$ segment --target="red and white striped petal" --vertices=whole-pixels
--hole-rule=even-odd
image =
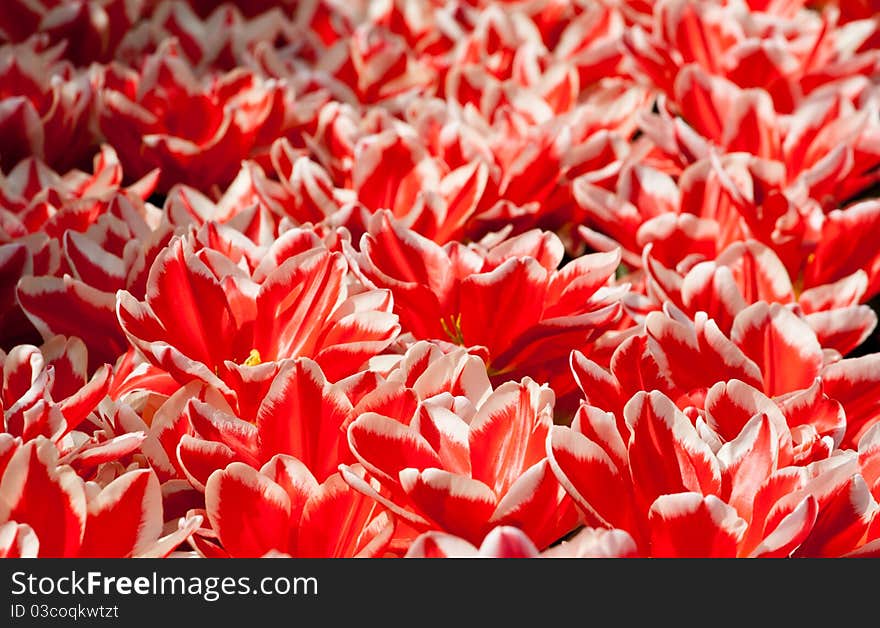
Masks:
[[[869,526],[880,508],[872,496],[868,487],[861,475],[853,475],[848,480],[828,486],[817,487],[819,510],[816,521],[809,534],[793,555],[799,557],[839,557],[857,549],[862,543]]]
[[[431,403],[426,403],[420,405],[411,425],[430,445],[440,458],[442,468],[453,473],[468,476],[472,476],[471,452],[469,446],[468,438],[470,433],[468,423],[452,411],[442,406]]]
[[[794,296],[792,284],[786,269],[773,249],[755,240],[748,240],[744,242],[736,242],[727,247],[717,258],[717,263],[730,269],[747,305],[760,301],[787,303],[793,300]]]
[[[276,454],[288,454],[304,462],[320,482],[335,472],[339,464],[353,462],[343,427],[352,408],[351,403],[339,387],[329,384],[320,367],[312,360],[302,359],[284,364],[274,379],[259,408],[256,419],[259,435],[259,454],[264,461]]]
[[[747,527],[747,522],[738,516],[736,510],[713,495],[704,496],[693,492],[662,495],[652,504],[648,515],[651,543],[651,556],[658,558],[732,558],[737,556],[737,547]]]
[[[868,282],[864,298],[870,298],[880,290],[880,258],[870,238],[880,224],[880,203],[875,198],[848,205],[845,209],[835,209],[827,214],[813,262],[807,266],[805,277],[805,286],[815,286],[830,283],[844,278],[859,270],[864,270],[868,277]],[[841,255],[841,251],[848,251],[847,255]]]
[[[86,475],[88,470],[99,467],[106,462],[116,462],[122,460],[138,451],[147,436],[142,432],[134,432],[119,435],[104,441],[91,441],[71,452],[66,453],[62,461],[74,467],[80,475]]]
[[[412,389],[394,381],[384,381],[380,383],[375,383],[373,389],[362,396],[351,411],[348,420],[350,422],[361,415],[368,412],[374,412],[383,416],[399,418],[402,423],[408,424],[413,421],[419,406],[419,398]],[[343,383],[338,381],[337,386]]]
[[[400,472],[407,468],[422,469],[433,467],[440,468],[442,464],[439,457],[424,437],[410,427],[390,418],[374,413],[364,413],[348,427],[348,441],[353,453],[365,468],[380,479],[396,484]]]
[[[85,385],[88,379],[88,350],[84,342],[78,337],[55,336],[49,339],[39,348],[44,358],[47,368],[51,367],[55,373],[51,391],[53,400],[61,401],[68,397],[75,395],[78,390]]]
[[[735,317],[747,304],[730,268],[719,264],[717,260],[699,263],[686,274],[681,284],[681,304],[689,312],[703,311],[707,313],[708,317],[716,322],[722,330],[729,331]]]
[[[489,522],[497,505],[497,500],[491,489],[482,482],[433,468],[422,471],[415,469],[404,469],[400,474],[400,486],[415,508],[427,518],[434,522],[437,528],[460,536],[472,542],[478,542],[490,528]]]
[[[654,391],[650,393],[638,392],[625,406],[624,415],[631,432],[628,447],[629,466],[635,493],[642,507],[648,508],[659,495],[691,491],[706,495],[719,494],[721,487],[721,474],[718,461],[710,448],[699,436],[690,420],[662,393]]]
[[[621,412],[625,402],[622,397],[621,386],[617,379],[613,374],[585,356],[582,352],[575,350],[570,353],[570,365],[575,381],[583,394],[585,403],[613,412],[617,416],[622,416]]]
[[[388,212],[379,212],[371,220],[368,233],[363,236],[360,243],[361,255],[357,257],[358,265],[372,284],[393,290],[396,311],[400,316],[403,326],[422,338],[442,337],[443,331],[440,322],[443,313],[440,306],[448,300],[454,281],[449,257],[439,245],[394,221]]]
[[[464,344],[486,346],[492,356],[498,355],[510,347],[518,336],[528,330],[540,320],[547,288],[547,270],[533,258],[510,258],[490,272],[472,275],[461,282],[460,291],[461,334]],[[494,325],[489,322],[497,319],[497,312],[510,312],[511,316],[507,318],[504,325]]]
[[[594,528],[584,528],[570,539],[564,541],[542,553],[542,557],[547,558],[629,558],[638,556],[638,549],[635,542],[630,534],[622,530],[616,529]]]
[[[430,531],[422,534],[415,539],[408,548],[404,558],[475,558],[480,557],[479,549],[467,541],[453,534],[437,531]]]
[[[810,386],[822,367],[823,359],[821,347],[809,326],[789,310],[778,304],[759,302],[745,309],[737,316],[732,329],[731,338],[761,369],[764,393],[774,396]]]
[[[472,477],[485,483],[502,496],[525,470],[545,457],[545,439],[552,422],[553,390],[541,386],[529,379],[518,382],[506,382],[496,389],[488,398],[471,421],[469,437]]]
[[[14,455],[18,450],[22,443],[21,439],[15,437],[8,433],[0,433],[0,479],[4,473],[7,466]]]
[[[581,434],[563,426],[553,426],[547,441],[547,453],[549,464],[560,483],[583,512],[589,525],[610,527],[623,529],[638,537],[637,514],[629,477],[625,475],[627,469],[619,469],[609,455],[598,445]]]
[[[337,381],[363,368],[369,359],[383,352],[397,337],[401,328],[396,314],[392,313],[393,301],[391,293],[386,290],[371,290],[351,296],[342,303],[325,326],[326,328],[320,339],[321,348],[315,353],[315,359],[321,366],[331,381]]]
[[[344,465],[340,465],[339,470],[344,481],[355,490],[379,503],[416,531],[423,531],[430,528],[431,524],[420,515],[395,502],[394,498],[402,502],[406,501],[405,496],[399,491],[392,495],[394,499],[387,492],[368,480],[365,476],[363,467],[356,465],[351,467]]]
[[[807,537],[815,524],[819,509],[816,499],[808,495],[797,507],[779,521],[773,531],[764,538],[759,545],[748,553],[748,557],[782,558],[790,556],[803,542]]]
[[[736,439],[750,420],[758,414],[767,416],[773,426],[774,433],[779,440],[778,448],[783,466],[789,463],[791,455],[791,436],[785,417],[776,403],[756,388],[738,380],[717,383],[707,392],[704,404],[706,411],[707,424],[723,439],[729,441]]]
[[[880,558],[880,539],[876,539],[869,542],[857,549],[843,556],[846,558]]]
[[[761,382],[761,373],[757,365],[744,354],[736,345],[723,335],[714,321],[705,319],[705,315],[698,313],[695,322],[674,318],[666,313],[652,312],[644,319],[649,349],[664,376],[686,391],[707,388],[716,382],[736,378],[751,384]],[[700,369],[692,369],[694,364],[702,365]]]
[[[224,469],[217,469],[208,479],[205,490],[205,504],[208,518],[225,550],[233,557],[260,557],[272,550],[287,552],[290,520],[290,498],[283,488],[258,471],[242,463],[232,463]]]
[[[807,314],[804,319],[813,331],[822,347],[836,350],[842,355],[848,354],[867,340],[876,327],[878,320],[877,315],[868,305],[856,305],[837,309]]]
[[[863,270],[859,270],[854,273],[833,283],[817,286],[803,291],[797,299],[799,304],[806,314],[829,311],[856,305],[861,302],[868,285],[868,276]]]
[[[203,522],[203,515],[189,515],[180,519],[178,523],[178,527],[159,539],[140,554],[136,554],[134,558],[166,558],[184,542],[193,538],[193,533],[200,528]]]
[[[759,545],[798,505],[785,503],[785,497],[791,493],[801,490],[808,480],[808,470],[802,467],[789,466],[781,469],[766,479],[755,495],[752,505],[752,514],[749,528],[741,544],[740,550],[747,553]]]
[[[479,556],[487,558],[534,558],[539,555],[537,548],[527,534],[518,528],[511,526],[499,526],[494,528],[486,536],[479,550]]]
[[[120,329],[120,323],[117,318],[115,293],[103,292],[65,274],[62,278],[45,276],[35,277],[24,277],[18,284],[16,296],[28,318],[46,339],[57,334],[82,338],[89,350],[89,370],[95,369],[104,363],[113,363],[127,349],[125,335]]]
[[[115,294],[117,290],[126,288],[126,269],[123,259],[103,249],[98,242],[85,234],[67,230],[64,235],[63,247],[65,256],[76,278],[88,285],[104,292]]]
[[[880,399],[872,393],[880,383],[880,354],[870,354],[864,356],[842,360],[829,365],[822,369],[821,375],[825,392],[829,397],[841,403],[846,414],[847,428],[841,447],[853,447],[865,432],[880,418]]]
[[[242,420],[198,399],[192,399],[187,403],[186,412],[192,426],[201,438],[223,443],[236,453],[243,461],[253,464],[258,464],[258,431],[252,424]]]
[[[36,395],[40,390],[41,386],[37,386],[41,373],[45,370],[45,357],[38,347],[31,345],[16,345],[3,357],[2,390],[4,405],[8,408],[27,395]],[[47,375],[43,376],[42,387],[48,383]]]
[[[342,302],[346,296],[343,280],[348,268],[341,254],[319,249],[314,249],[288,259],[270,274],[260,287],[259,293],[256,298],[257,316],[254,325],[254,345],[264,360],[275,360],[284,358],[315,355],[320,346],[320,338],[326,330],[325,326],[332,313]]]
[[[618,419],[609,412],[605,412],[594,406],[582,404],[579,408],[571,424],[571,429],[583,435],[600,446],[613,461],[617,468],[622,470],[628,468],[628,459],[627,446],[620,431],[621,427],[625,434],[629,435],[629,429],[626,425],[621,411],[621,415]]]
[[[743,519],[750,520],[755,495],[765,480],[777,470],[779,455],[779,440],[774,423],[766,414],[759,414],[750,420],[735,439],[724,444],[718,452],[717,456],[722,469],[723,487],[727,503],[734,507]]]
[[[307,466],[301,461],[291,456],[280,454],[273,457],[260,469],[260,473],[269,478],[284,490],[289,498],[289,516],[290,522],[288,546],[292,552],[298,547],[300,527],[299,523],[307,503],[320,491],[319,484]]]
[[[151,267],[145,296],[146,302],[164,330],[163,336],[155,337],[141,334],[138,328],[133,328],[130,322],[121,321],[128,334],[147,340],[167,340],[187,357],[212,367],[222,364],[227,347],[222,343],[217,343],[216,338],[232,338],[234,317],[220,282],[192,250],[192,245],[184,239],[178,238],[173,240],[156,258]]]
[[[607,284],[609,279],[613,276],[620,263],[620,249],[611,252],[589,254],[581,256],[564,266],[551,277],[547,293],[548,306],[543,313],[544,318],[569,315],[582,309],[590,300],[599,288]],[[555,270],[555,266],[549,270]]]
[[[57,451],[54,444],[42,437],[24,444],[13,454],[0,481],[0,521],[13,521],[29,525],[40,540],[40,557],[72,557],[77,555],[81,546],[86,525],[87,515],[86,497],[82,481],[69,466],[57,466]]]
[[[492,518],[492,523],[502,526],[513,526],[525,532],[538,548],[545,548],[557,541],[576,527],[579,515],[574,502],[560,484],[547,459],[543,459],[524,472],[500,499]]]
[[[809,388],[778,397],[775,400],[791,428],[804,425],[812,426],[818,433],[824,436],[830,436],[833,440],[835,447],[839,446],[843,438],[847,425],[847,417],[841,403],[825,394],[823,381],[818,377]]]
[[[405,379],[421,399],[427,399],[443,392],[448,392],[456,396],[463,396],[472,402],[475,407],[479,407],[492,392],[492,388],[484,362],[478,355],[474,355],[461,348],[445,354],[441,354],[438,345],[427,343],[416,343],[406,354],[416,358],[419,352],[431,352],[423,357],[421,373],[416,364],[405,358],[402,367],[405,372]],[[397,374],[391,373],[388,378],[397,378]]]
[[[188,434],[184,434],[180,439],[176,448],[176,457],[178,464],[193,487],[200,491],[204,491],[207,481],[214,471],[222,469],[239,458],[233,450],[224,443],[196,438]]]
[[[71,395],[63,399],[60,404],[60,409],[65,418],[66,426],[66,431],[76,429],[98,405],[105,397],[109,390],[112,371],[110,365],[105,364],[95,373],[91,379]]]
[[[39,551],[39,540],[31,527],[26,524],[19,524],[14,521],[8,521],[0,525],[0,558],[37,558]]]
[[[391,541],[395,526],[394,522],[375,501],[350,487],[338,473],[328,477],[312,495],[306,504],[299,522],[299,531],[296,553],[298,557],[314,557],[318,558],[337,557],[374,557],[381,556]]]
[[[624,425],[622,412],[623,406],[630,396],[641,390],[660,390],[671,393],[675,388],[675,384],[669,381],[666,374],[661,372],[660,363],[664,361],[662,356],[656,358],[653,352],[654,348],[649,338],[643,334],[634,334],[624,339],[614,351],[610,364],[612,373],[620,383],[622,392],[620,413],[617,418],[622,429]]]
[[[88,515],[85,532],[79,557],[125,558],[141,554],[154,544],[162,533],[163,521],[162,510],[162,497],[158,479],[153,471],[144,469],[124,473],[88,500]]]

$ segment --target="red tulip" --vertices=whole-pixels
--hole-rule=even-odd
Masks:
[[[378,289],[351,293],[347,283],[347,265],[342,255],[308,245],[304,251],[288,250],[281,260],[269,256],[251,277],[218,251],[208,248],[196,249],[192,238],[175,238],[154,260],[147,283],[145,302],[122,290],[118,295],[117,314],[128,339],[156,366],[167,371],[182,384],[197,379],[219,389],[233,401],[237,384],[255,366],[288,358],[313,357],[333,380],[354,373],[370,357],[385,349],[399,332],[389,293]],[[215,344],[217,337],[229,339],[226,345]]]
[[[8,44],[0,47],[0,82],[4,86],[0,94],[0,139],[3,145],[0,169],[8,172],[20,160],[30,157],[39,159],[62,171],[78,166],[88,154],[96,140],[89,128],[89,120],[92,113],[93,92],[87,75],[76,71],[71,64],[60,59],[62,52],[60,47],[45,49],[38,39],[32,39],[27,42],[15,45]]]
[[[199,517],[181,521],[179,527],[162,536],[164,527],[160,486],[154,473],[147,469],[128,471],[105,485],[82,481],[70,467],[58,464],[56,446],[41,438],[22,445],[13,445],[13,453],[8,458],[0,482],[0,518],[5,532],[17,523],[16,541],[8,546],[7,552],[24,550],[25,554],[43,557],[163,557],[175,549],[200,523]]]
[[[165,192],[175,183],[185,183],[208,192],[225,188],[233,180],[242,160],[267,154],[271,143],[292,128],[292,119],[297,115],[293,94],[284,84],[262,80],[257,75],[240,68],[221,75],[212,75],[200,80],[170,42],[145,59],[141,72],[115,64],[107,65],[97,78],[99,93],[98,123],[106,139],[117,149],[128,176],[140,176],[157,167],[161,169],[160,191]]]
[[[608,283],[620,259],[615,253],[587,255],[557,270],[562,257],[562,244],[555,235],[535,230],[484,249],[453,243],[442,247],[395,223],[388,214],[379,214],[371,221],[370,230],[361,240],[361,252],[356,257],[360,271],[375,285],[392,290],[404,330],[421,339],[445,339],[464,346],[482,346],[488,353],[488,367],[495,380],[511,380],[526,374],[559,384],[562,395],[569,383],[560,381],[559,364],[566,361],[573,342],[584,348],[619,316],[618,291]],[[490,324],[501,311],[510,313],[503,326]]]
[[[413,416],[390,417],[374,412],[362,413],[348,428],[349,444],[355,456],[383,488],[381,492],[370,486],[345,466],[341,467],[344,479],[356,489],[383,504],[417,530],[438,530],[457,535],[472,543],[478,543],[496,525],[512,525],[521,529],[542,549],[571,530],[575,522],[571,507],[549,470],[542,445],[552,423],[553,392],[526,378],[521,383],[508,382],[491,393],[471,417],[430,402],[422,403]]]
[[[66,58],[80,67],[95,61],[105,63],[111,61],[120,42],[144,11],[144,0],[40,0],[36,2],[21,0],[11,0],[0,19],[0,36],[13,41],[21,41],[38,32],[53,44],[60,44]]]
[[[874,481],[871,463],[863,466],[852,451],[828,457],[830,450],[805,466],[790,466],[793,431],[788,428],[781,414],[765,404],[765,409],[749,409],[747,400],[739,390],[730,400],[735,404],[745,403],[743,416],[752,415],[734,438],[721,438],[711,430],[713,410],[706,408],[710,422],[695,425],[660,392],[638,393],[624,407],[627,435],[619,431],[614,416],[584,405],[572,427],[555,426],[547,442],[549,460],[557,477],[576,502],[588,524],[625,530],[635,539],[640,555],[663,557],[804,556],[842,556],[858,550],[873,537],[869,527],[880,507],[865,485],[865,473]]]
[[[55,336],[40,347],[29,345],[19,345],[3,356],[0,372],[3,380],[2,393],[3,431],[26,441],[42,436],[56,442],[81,425],[97,407],[106,394],[109,386],[110,366],[105,364],[92,375],[87,369],[87,348],[80,339]]]
[[[730,333],[735,317],[750,304],[760,301],[781,303],[804,313],[803,320],[813,329],[822,347],[833,349],[845,355],[863,343],[876,327],[877,316],[869,306],[859,304],[865,300],[869,276],[861,269],[829,285],[811,287],[798,294],[785,268],[772,249],[754,240],[735,242],[719,253],[715,259],[677,264],[680,271],[667,268],[653,257],[653,245],[646,246],[643,255],[647,294],[659,305],[667,299],[692,317],[699,311],[706,312],[724,333]]]
[[[295,457],[280,455],[273,458],[258,471],[242,463],[234,463],[213,473],[206,486],[206,512],[212,531],[199,530],[193,538],[197,548],[207,556],[262,557],[272,552],[294,557],[320,558],[381,556],[391,539],[395,522],[372,500],[353,490],[336,473],[319,484],[305,466]]]

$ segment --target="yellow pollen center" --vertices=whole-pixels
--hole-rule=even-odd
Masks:
[[[243,363],[243,365],[251,367],[261,364],[261,357],[259,351],[256,349],[251,349],[248,356]]]

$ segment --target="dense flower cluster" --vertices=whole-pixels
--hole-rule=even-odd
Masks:
[[[875,2],[786,0],[325,0],[215,3],[199,0],[3,0],[0,32],[0,556],[77,557],[817,557],[880,556],[880,359],[875,308],[880,289],[880,14]]]

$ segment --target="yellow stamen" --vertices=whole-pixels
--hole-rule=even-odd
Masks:
[[[243,363],[243,365],[251,367],[261,364],[261,357],[259,351],[256,349],[250,349],[249,355]]]
[[[453,343],[464,346],[464,341],[461,326],[461,315],[460,312],[457,316],[449,315],[449,322],[448,324],[445,318],[441,318],[440,323],[443,330]]]
[[[804,266],[798,274],[797,278],[793,282],[793,291],[795,300],[799,299],[803,291],[805,276],[805,269],[813,263],[816,258],[816,253],[810,253],[807,257]]]

